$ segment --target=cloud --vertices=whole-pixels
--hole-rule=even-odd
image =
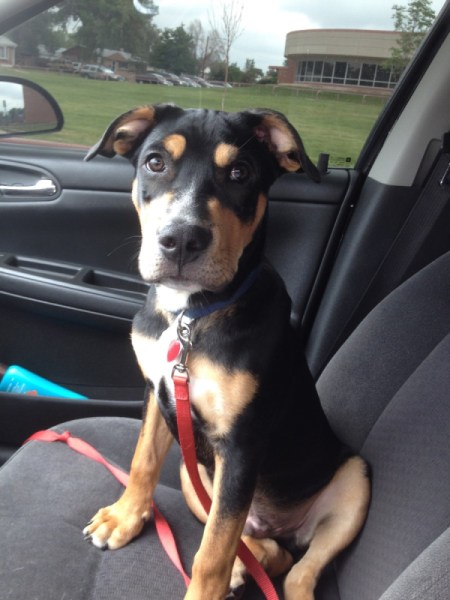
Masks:
[[[269,3],[264,3],[259,0],[244,0],[243,24],[244,32],[235,42],[231,50],[231,61],[243,67],[247,58],[254,59],[256,66],[265,70],[271,65],[283,65],[286,35],[289,31],[324,28],[373,29],[393,29],[392,8],[393,4],[397,3],[406,5],[409,0],[342,0],[273,0]],[[205,30],[209,30],[211,11],[220,7],[220,3],[207,0],[190,0],[189,4],[181,0],[154,0],[159,6],[160,15],[153,20],[158,27],[176,27],[182,23],[187,27],[194,19],[200,19]],[[432,0],[432,6],[436,13],[440,10],[446,0]]]
[[[366,29],[370,28],[379,29],[392,29],[392,6],[396,0],[361,0],[357,3],[352,0],[341,0],[334,2],[327,0],[304,0],[300,3],[294,0],[286,0],[281,3],[281,10],[298,10],[301,6],[301,11],[305,13],[310,19],[317,23],[317,27],[322,28],[333,28]]]
[[[410,0],[361,0],[357,3],[353,0],[340,0],[332,2],[328,0],[302,0],[300,4],[297,0],[281,0],[279,6],[281,11],[302,11],[321,28],[375,29],[384,29],[389,30],[393,29],[393,4],[406,5]],[[432,0],[431,5],[437,15],[445,0]]]

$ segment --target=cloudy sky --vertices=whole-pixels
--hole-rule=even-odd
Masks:
[[[257,67],[266,70],[269,65],[282,65],[284,58],[284,48],[286,33],[290,31],[313,28],[393,29],[392,4],[407,4],[407,0],[341,0],[271,0],[267,3],[262,0],[243,0],[244,8],[242,23],[244,31],[234,44],[231,51],[231,62],[237,62],[240,67],[244,66],[246,58],[254,59]],[[168,27],[173,28],[183,23],[187,27],[195,18],[201,21],[205,30],[209,29],[210,15],[219,12],[220,1],[210,0],[154,0],[159,7],[159,14],[153,22],[160,28]],[[436,13],[441,9],[446,0],[432,0],[431,4]]]

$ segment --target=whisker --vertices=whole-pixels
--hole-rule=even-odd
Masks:
[[[142,236],[129,236],[131,237],[125,239],[123,243],[112,249],[107,255],[109,257],[111,256],[123,248],[128,246],[132,244],[140,243],[142,239]]]

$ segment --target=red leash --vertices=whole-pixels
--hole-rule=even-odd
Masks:
[[[211,504],[211,500],[201,480],[198,470],[195,449],[195,444],[192,421],[188,387],[188,379],[187,374],[177,373],[172,376],[174,382],[175,390],[177,421],[180,446],[185,464],[192,484],[199,499],[205,511],[209,514]],[[238,555],[255,581],[267,600],[278,600],[278,596],[274,587],[269,577],[255,557],[242,540],[240,540],[238,548]]]
[[[204,510],[209,514],[211,506],[211,500],[203,485],[198,470],[189,394],[189,376],[186,364],[187,358],[191,345],[189,324],[182,324],[183,314],[179,320],[178,333],[179,342],[173,342],[168,352],[168,361],[174,360],[181,354],[179,363],[175,365],[172,375],[176,404],[177,422],[180,446],[185,464],[191,481]],[[123,470],[111,464],[93,447],[82,439],[74,437],[67,431],[60,434],[51,430],[44,430],[34,434],[25,441],[63,442],[67,444],[71,449],[99,463],[109,470],[119,482],[126,487],[129,477]],[[273,584],[267,574],[243,541],[239,543],[237,554],[261,590],[267,600],[279,600]],[[190,579],[184,570],[173,534],[167,521],[153,503],[153,511],[156,529],[161,543],[169,557],[182,576],[188,587]]]
[[[31,441],[56,442],[62,442],[67,444],[72,450],[106,467],[125,488],[128,482],[129,476],[126,472],[110,463],[92,446],[80,438],[73,437],[70,432],[66,431],[60,434],[52,430],[44,430],[37,432],[27,439],[25,443]],[[173,533],[166,519],[159,511],[154,503],[152,504],[155,525],[160,541],[165,551],[184,579],[186,586],[190,584],[190,579],[184,570]]]
[[[44,430],[36,432],[23,443],[34,441],[51,442],[64,442],[74,451],[102,465],[111,472],[116,479],[126,488],[129,476],[126,472],[110,463],[92,446],[80,438],[74,437],[67,431],[61,433],[51,430]],[[153,511],[156,530],[161,543],[168,556],[183,578],[187,587],[190,582],[190,578],[184,570],[173,533],[168,522],[153,503]],[[238,554],[262,591],[267,600],[279,600],[270,580],[265,572],[245,545],[241,540]],[[187,386],[182,382],[174,382],[176,386],[180,383],[180,401],[183,405],[182,410],[183,415],[186,408],[189,412],[189,417],[185,420],[190,422],[192,432],[192,421],[190,415],[189,397],[181,398]],[[203,490],[202,495],[201,502],[206,501],[210,507],[211,503],[209,496],[204,488],[199,476],[196,459],[194,459],[195,469],[199,484],[198,490]],[[192,456],[192,452],[188,450],[188,456]],[[193,484],[196,479],[195,474],[192,480]],[[187,431],[184,425],[181,430]],[[186,416],[181,416],[183,421]],[[188,458],[189,464],[192,458]],[[191,434],[187,433],[188,439]]]
[[[195,491],[205,511],[209,514],[211,506],[211,500],[201,480],[198,469],[189,394],[189,375],[186,363],[191,344],[191,333],[189,324],[183,323],[183,315],[181,315],[177,331],[179,342],[177,354],[174,347],[177,342],[173,342],[169,348],[168,357],[178,356],[180,349],[181,353],[179,361],[174,367],[172,375],[176,405],[176,412],[179,441],[186,468]],[[278,595],[269,577],[242,539],[239,543],[237,554],[260,589],[267,600],[278,600]]]
[[[211,505],[211,500],[203,485],[198,471],[192,422],[187,373],[173,376],[177,406],[177,416],[181,448],[188,473],[197,494],[206,512],[209,513]],[[92,446],[80,438],[74,437],[68,430],[61,433],[47,429],[42,431],[38,431],[28,438],[24,443],[35,441],[46,442],[63,442],[74,451],[102,465],[125,487],[128,485],[129,474],[112,464]],[[191,580],[183,567],[174,536],[169,524],[153,502],[153,514],[157,533],[162,546],[170,559],[182,576],[187,588]],[[278,596],[267,574],[242,540],[239,545],[238,555],[260,588],[267,600],[278,600]]]

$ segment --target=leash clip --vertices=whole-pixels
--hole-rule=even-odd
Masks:
[[[191,324],[192,320],[185,316],[185,311],[183,311],[179,317],[177,329],[177,336],[181,346],[181,354],[178,363],[174,365],[172,372],[172,379],[175,373],[186,375],[187,380],[189,380],[189,376],[188,369],[186,365],[189,352],[192,346],[191,337]]]

